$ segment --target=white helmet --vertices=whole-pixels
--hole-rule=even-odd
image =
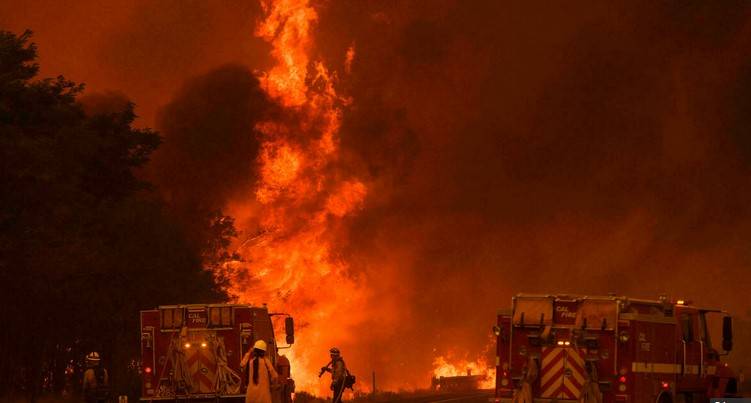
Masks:
[[[263,340],[257,340],[254,344],[253,348],[256,349],[261,350],[265,352],[267,351],[267,345],[265,341]]]
[[[100,358],[99,353],[94,351],[95,352],[91,352],[86,356],[86,360],[92,362],[99,362],[100,360]]]

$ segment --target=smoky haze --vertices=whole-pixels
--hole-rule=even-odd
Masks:
[[[390,321],[379,318],[361,325],[370,360],[380,360],[386,384],[406,379],[419,384],[427,361],[437,354],[480,355],[497,308],[508,307],[515,292],[605,294],[610,292],[653,298],[664,293],[748,315],[749,305],[743,296],[749,285],[749,113],[749,57],[743,54],[751,38],[748,5],[695,3],[670,5],[638,4],[536,7],[498,2],[465,4],[460,2],[341,2],[332,4],[321,17],[317,43],[332,60],[352,42],[358,50],[347,85],[355,102],[345,116],[342,141],[372,181],[368,203],[353,224],[348,252],[354,267],[369,273],[376,296],[374,302],[394,311]],[[355,352],[362,344],[346,346]]]
[[[729,2],[548,4],[544,7],[524,4],[435,1],[415,2],[347,1],[324,4],[315,31],[316,51],[333,69],[344,72],[344,52],[353,44],[356,54],[349,75],[341,74],[340,88],[353,102],[344,112],[340,169],[357,174],[369,189],[362,211],[345,221],[338,253],[370,291],[367,309],[372,318],[359,321],[341,349],[359,378],[375,369],[383,388],[427,386],[434,356],[450,355],[475,359],[484,352],[496,309],[507,307],[516,292],[604,294],[609,292],[644,297],[666,294],[725,309],[747,319],[751,228],[751,70],[749,5]],[[103,35],[96,40],[71,32],[91,54],[104,56],[99,72],[93,70],[94,57],[72,60],[69,50],[52,47],[54,33],[69,34],[54,18],[33,17],[28,5],[3,5],[0,14],[21,16],[12,23],[37,30],[43,65],[59,71],[80,72],[79,81],[93,77],[94,90],[120,90],[144,110],[144,124],[158,127],[166,139],[153,168],[161,189],[210,202],[216,208],[239,200],[254,183],[253,163],[258,153],[252,125],[268,108],[252,72],[268,65],[266,50],[251,33],[260,12],[254,2],[175,2],[172,6],[155,3],[122,6],[120,15],[93,7],[113,24],[86,22]],[[65,20],[76,20],[72,10],[59,10]],[[344,317],[358,307],[341,306]],[[191,172],[206,186],[193,186]]]
[[[175,207],[189,211],[196,209],[218,210],[223,208],[228,200],[239,192],[253,187],[255,162],[259,149],[255,126],[272,108],[272,104],[261,90],[258,80],[247,67],[239,65],[225,65],[200,76],[189,79],[166,106],[157,114],[157,126],[165,138],[165,145],[157,156],[152,171],[166,198]]]
[[[154,127],[157,111],[171,99],[186,79],[228,63],[250,64],[253,69],[266,67],[268,50],[264,43],[253,36],[254,25],[260,16],[260,6],[256,1],[228,0],[209,2],[197,0],[168,0],[157,2],[145,0],[116,0],[101,2],[87,0],[64,4],[54,0],[40,0],[31,2],[0,1],[0,27],[17,33],[30,28],[34,33],[34,39],[40,46],[41,75],[48,76],[63,74],[69,79],[86,83],[88,89],[96,91],[115,90],[125,92],[136,104],[136,112],[141,118],[140,125]]]

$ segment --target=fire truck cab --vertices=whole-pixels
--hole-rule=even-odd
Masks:
[[[732,349],[732,318],[723,311],[696,307],[684,301],[648,300],[612,296],[594,297],[571,295],[532,295],[520,294],[512,298],[512,309],[499,311],[494,331],[497,337],[495,402],[511,402],[515,394],[520,401],[535,402],[560,402],[691,403],[708,402],[710,397],[733,397],[737,392],[736,376],[720,358]],[[718,347],[710,336],[710,322],[722,328],[722,343]]]
[[[232,304],[212,304],[208,305],[173,305],[140,312],[141,334],[141,365],[142,385],[141,400],[150,402],[161,401],[244,401],[247,382],[247,373],[240,365],[242,357],[251,350],[256,340],[264,340],[268,346],[267,354],[279,374],[280,384],[272,387],[272,401],[284,403],[291,402],[295,382],[290,378],[290,361],[278,350],[290,347],[294,340],[294,323],[290,315],[269,313],[265,305],[261,307]],[[286,346],[277,346],[272,320],[273,316],[285,316]]]

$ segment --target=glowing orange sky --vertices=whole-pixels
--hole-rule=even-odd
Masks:
[[[625,293],[652,297],[665,292],[746,314],[750,305],[742,296],[751,286],[749,240],[751,236],[751,120],[751,28],[748,5],[712,2],[675,5],[644,2],[559,4],[539,9],[524,3],[444,1],[321,1],[311,52],[332,71],[343,73],[338,90],[351,99],[342,112],[336,169],[365,183],[367,191],[331,199],[330,211],[348,212],[340,206],[362,197],[361,212],[343,219],[334,231],[333,254],[347,264],[352,275],[368,278],[370,315],[356,327],[343,347],[361,374],[377,368],[387,386],[426,382],[434,358],[465,344],[470,359],[482,352],[495,309],[507,306],[515,292]],[[34,29],[44,76],[61,74],[87,84],[91,91],[122,91],[136,103],[141,125],[154,126],[161,106],[186,95],[178,91],[190,77],[215,78],[208,72],[231,61],[266,72],[273,67],[272,47],[254,34],[262,11],[255,1],[145,1],[0,2],[0,26],[15,31]],[[237,200],[234,196],[248,189],[234,189],[221,199],[243,222],[258,218],[257,200]],[[303,152],[292,147],[278,149],[281,160],[262,168],[285,181]],[[248,188],[258,177],[249,171],[245,180],[231,179]],[[383,354],[384,346],[403,346],[396,357]],[[189,170],[190,156],[176,165]],[[336,183],[356,183],[334,175]],[[347,62],[350,47],[356,55]],[[413,369],[399,376],[405,366]]]

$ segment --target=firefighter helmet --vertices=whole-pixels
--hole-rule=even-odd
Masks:
[[[98,352],[93,351],[95,352],[91,352],[86,356],[86,360],[92,362],[98,362],[100,361],[100,357],[98,353]]]
[[[257,349],[265,352],[267,349],[267,345],[265,341],[263,340],[257,340],[254,344],[254,349]]]
[[[332,355],[339,356],[340,354],[340,350],[338,348],[334,347],[333,346],[330,350],[330,354]]]

